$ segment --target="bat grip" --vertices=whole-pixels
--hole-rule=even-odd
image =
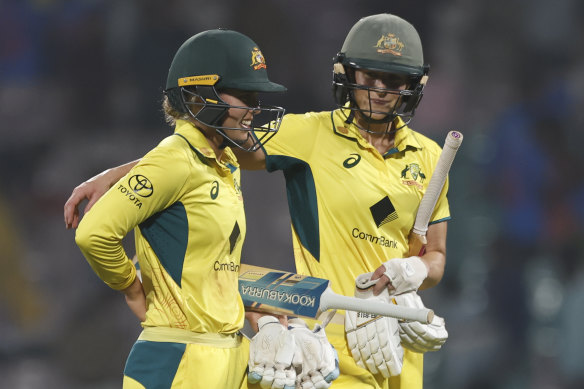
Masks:
[[[433,319],[434,313],[431,309],[423,308],[418,308],[401,306],[390,303],[345,296],[337,294],[328,289],[321,295],[320,306],[320,310],[323,311],[330,309],[341,309],[391,317],[396,318],[401,320],[416,321],[420,322],[424,324],[429,324]]]
[[[428,225],[430,218],[444,185],[454,158],[463,140],[463,135],[457,131],[450,131],[445,140],[444,146],[434,170],[427,188],[418,209],[414,225],[412,231],[419,235],[425,236],[428,229]]]

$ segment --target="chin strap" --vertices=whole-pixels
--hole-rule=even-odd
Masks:
[[[396,129],[390,130],[392,124],[395,117],[392,120],[382,119],[379,120],[371,119],[364,115],[361,115],[365,122],[369,124],[387,124],[386,130],[382,133],[389,134],[394,133],[402,127]],[[354,121],[355,115],[355,111],[358,109],[350,108],[350,112],[348,116],[346,116],[345,123],[348,124],[353,124],[363,131],[374,134],[379,134],[379,131],[373,131],[360,125]],[[392,116],[388,114],[387,117]],[[358,111],[362,112],[361,110]]]
[[[351,110],[349,115],[346,119],[345,122],[346,124],[350,124],[352,123],[355,116],[355,111],[353,110]]]

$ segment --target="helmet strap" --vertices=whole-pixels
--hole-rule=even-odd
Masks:
[[[203,101],[203,105],[201,109],[194,117],[202,123],[212,127],[221,125],[229,108],[227,104],[219,96],[214,86],[196,86],[196,93]]]

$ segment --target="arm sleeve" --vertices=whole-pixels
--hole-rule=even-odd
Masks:
[[[122,290],[130,286],[135,281],[136,269],[122,247],[122,240],[132,229],[155,213],[164,209],[178,200],[184,188],[189,172],[189,162],[180,151],[159,146],[149,153],[125,176],[120,179],[92,208],[84,217],[76,232],[76,242],[83,254],[94,271],[107,285],[116,290]]]

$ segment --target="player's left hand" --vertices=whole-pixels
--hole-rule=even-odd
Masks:
[[[297,318],[289,320],[289,332],[293,334],[296,346],[296,350],[293,364],[299,372],[296,379],[297,387],[305,389],[321,389],[328,388],[331,384],[339,375],[339,362],[337,353],[333,346],[328,341],[324,328],[317,324],[312,332],[303,320]]]
[[[252,384],[259,383],[261,388],[286,389],[293,389],[295,386],[296,372],[292,363],[295,350],[294,338],[291,333],[286,327],[282,325],[276,317],[267,315],[261,317],[258,321],[259,332],[252,338],[250,345],[250,355],[248,363],[249,370],[248,375],[248,382]]]
[[[394,318],[374,315],[351,311],[345,311],[345,330],[348,345],[354,360],[361,367],[368,370],[374,374],[381,374],[386,378],[401,374],[404,351],[400,342],[398,320]],[[386,287],[378,296],[373,295],[372,287],[362,291],[359,286],[359,279],[357,285],[355,292],[356,297],[376,300],[382,303],[392,304],[389,293]]]
[[[446,341],[448,337],[448,333],[445,327],[445,323],[444,318],[434,315],[432,322],[428,324],[424,324],[414,321],[404,321],[399,323],[399,328],[401,343],[404,347],[409,349],[415,352],[422,353],[439,350]],[[421,298],[416,292],[410,292],[393,297],[398,305],[417,308],[425,308]]]

